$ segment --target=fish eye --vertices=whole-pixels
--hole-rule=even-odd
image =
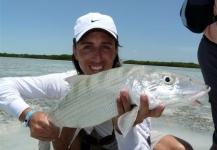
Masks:
[[[174,81],[173,77],[169,76],[164,76],[163,79],[164,79],[164,83],[167,84],[172,84]]]

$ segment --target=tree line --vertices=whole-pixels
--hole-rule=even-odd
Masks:
[[[0,57],[10,57],[25,58],[30,58],[41,59],[45,59],[60,60],[72,60],[72,55],[63,54],[59,55],[43,55],[27,54],[12,54],[4,53],[0,53]]]
[[[177,67],[194,68],[199,68],[199,65],[194,63],[176,62],[165,62],[149,61],[143,61],[131,60],[127,60],[122,62],[125,64],[129,64],[146,65],[163,66]],[[72,59],[72,55],[65,54],[57,55],[44,55],[28,54],[16,54],[0,53],[0,57],[9,57],[26,58],[43,59],[61,60],[67,60],[71,61]]]
[[[192,63],[188,62],[190,63],[178,62],[165,62],[149,61],[138,61],[132,60],[128,60],[123,62],[126,64],[130,64],[145,65],[150,65],[159,66],[163,66],[178,67],[193,68],[200,68],[198,64]]]

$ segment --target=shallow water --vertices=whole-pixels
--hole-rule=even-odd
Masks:
[[[208,102],[208,96],[206,95],[200,99],[203,105],[199,107],[198,106],[178,104],[166,107],[165,111],[161,117],[153,120],[153,128],[157,130],[162,130],[168,132],[173,130],[173,126],[168,126],[168,123],[171,123],[171,125],[175,125],[174,130],[178,124],[179,128],[180,128],[197,133],[206,133],[210,137],[213,130],[213,124],[210,110],[210,106]],[[35,76],[47,74],[52,73],[56,73],[63,72],[74,69],[72,62],[68,61],[48,60],[39,59],[17,58],[10,58],[0,57],[0,78],[4,77],[27,76]],[[20,128],[20,122],[16,119],[0,110],[0,139],[8,136],[12,133],[17,132],[16,129]],[[187,75],[196,79],[203,82],[202,75],[200,69],[170,67],[148,66],[146,67],[151,67],[163,69]],[[46,112],[55,104],[56,100],[44,100],[37,99],[33,100],[26,100],[34,109],[44,111]]]

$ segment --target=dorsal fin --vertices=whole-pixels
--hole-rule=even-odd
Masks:
[[[74,86],[81,82],[83,80],[87,78],[89,76],[87,75],[73,75],[75,76],[71,76],[65,79],[65,81],[67,81],[70,85]]]

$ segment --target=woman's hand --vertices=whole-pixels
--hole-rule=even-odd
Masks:
[[[161,116],[162,113],[165,107],[165,105],[163,104],[159,104],[155,109],[151,110],[149,110],[149,104],[147,95],[144,93],[140,95],[140,107],[138,112],[137,117],[135,121],[133,126],[137,125],[138,124],[144,122],[142,121],[148,117],[157,117]],[[117,99],[118,115],[117,117],[113,118],[113,121],[114,127],[116,130],[116,131],[120,133],[117,123],[118,118],[125,113],[131,110],[131,104],[129,96],[129,92],[125,89],[123,89],[122,91],[121,89],[120,95]]]
[[[53,141],[58,137],[59,133],[59,128],[53,125],[48,119],[48,114],[38,111],[34,113],[33,113],[29,119],[28,125],[30,129],[30,133],[31,137],[35,138],[42,141]],[[25,119],[26,114],[32,109],[28,108],[21,114],[20,119],[22,121],[26,120]]]

